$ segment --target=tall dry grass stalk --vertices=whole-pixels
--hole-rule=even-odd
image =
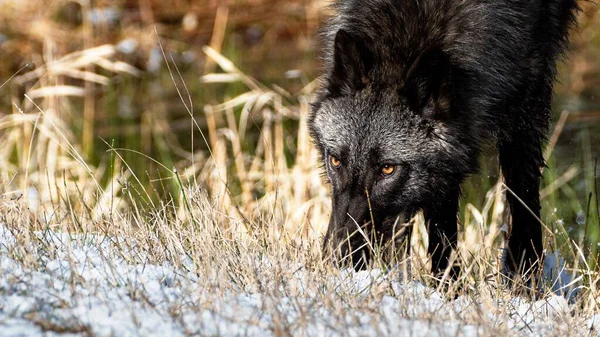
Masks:
[[[249,231],[264,221],[277,225],[269,230],[276,230],[295,240],[315,239],[322,234],[323,225],[327,223],[328,209],[327,197],[328,189],[321,177],[321,172],[318,162],[318,154],[312,145],[308,135],[307,120],[309,112],[309,89],[294,95],[270,88],[249,77],[214,49],[206,47],[204,52],[225,72],[205,74],[202,78],[203,83],[229,83],[240,80],[249,90],[218,105],[204,107],[211,153],[207,166],[213,168],[205,172],[208,176],[207,187],[223,214],[248,221],[245,230]],[[248,143],[248,123],[260,123],[259,133],[255,144]],[[292,121],[298,125],[292,136],[284,127],[285,121]],[[230,194],[229,186],[237,186],[241,192],[236,197]],[[255,149],[253,155],[243,151],[243,148]],[[288,165],[287,158],[292,153],[292,168]],[[222,127],[217,127],[217,119],[225,121]]]
[[[116,174],[106,179],[107,167],[93,167],[89,165],[80,143],[74,137],[67,120],[66,114],[72,109],[74,102],[92,94],[84,88],[90,84],[102,86],[108,84],[109,79],[106,75],[90,71],[91,67],[114,73],[126,73],[130,75],[138,75],[139,71],[132,66],[114,59],[116,51],[114,46],[105,45],[76,52],[57,58],[49,51],[46,62],[13,78],[11,84],[17,87],[24,86],[31,88],[23,98],[12,96],[12,111],[5,111],[0,120],[0,176],[5,196],[22,197],[28,201],[32,209],[40,213],[53,214],[52,210],[57,204],[68,203],[77,212],[85,210],[87,205],[92,205],[87,209],[94,218],[100,217],[124,206],[115,187],[128,173],[121,175],[119,166],[111,168]],[[81,80],[80,84],[74,84],[73,80]]]

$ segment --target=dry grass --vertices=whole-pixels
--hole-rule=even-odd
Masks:
[[[248,88],[246,92],[221,104],[203,107],[209,133],[202,136],[211,149],[206,157],[203,153],[190,154],[190,165],[161,178],[160,184],[177,185],[178,197],[150,204],[140,204],[136,194],[144,192],[136,182],[138,173],[129,171],[126,162],[119,159],[126,149],[111,149],[115,167],[108,169],[90,167],[79,153],[81,146],[73,142],[68,130],[54,114],[70,98],[58,88],[50,86],[39,89],[44,95],[36,97],[30,93],[22,105],[14,104],[18,112],[3,119],[2,149],[17,149],[23,165],[19,170],[10,165],[3,165],[2,174],[9,179],[2,196],[0,220],[16,238],[18,244],[9,248],[8,256],[26,268],[43,271],[45,261],[63,248],[39,233],[62,230],[89,239],[97,234],[110,239],[113,257],[131,264],[173,265],[176,270],[196,275],[204,290],[212,294],[210,302],[194,303],[203,309],[231,293],[258,293],[268,302],[262,310],[276,321],[269,327],[274,335],[291,335],[303,324],[306,333],[317,318],[310,314],[310,308],[318,308],[331,314],[330,331],[341,334],[353,333],[355,325],[346,323],[348,310],[371,317],[373,328],[384,318],[378,308],[387,295],[398,301],[402,319],[431,322],[439,330],[447,323],[463,328],[474,324],[482,334],[509,335],[515,328],[536,331],[549,324],[554,331],[551,335],[570,334],[573,326],[583,327],[598,310],[597,273],[583,267],[578,270],[585,286],[576,305],[536,316],[523,316],[522,305],[506,287],[499,270],[504,187],[500,182],[488,193],[484,207],[480,210],[469,204],[463,216],[463,233],[455,260],[463,266],[463,274],[450,286],[438,287],[443,302],[457,297],[470,304],[456,309],[419,309],[410,291],[399,292],[401,281],[416,280],[435,286],[427,272],[426,239],[422,218],[415,219],[412,257],[401,257],[398,265],[382,274],[374,274],[366,292],[356,290],[356,277],[323,263],[319,250],[320,238],[329,213],[328,188],[321,176],[316,150],[312,147],[307,131],[308,100],[314,84],[293,95],[278,88],[269,88],[243,73],[216,51],[207,47],[205,51],[224,72],[204,75],[203,82],[241,81]],[[261,115],[260,134],[251,154],[242,150],[247,134],[249,115]],[[32,316],[31,321],[49,331],[81,333],[92,329],[76,322],[68,326],[55,326],[41,316]],[[310,300],[294,307],[299,318],[293,322],[281,318],[283,308],[274,304],[289,298]],[[286,120],[298,121],[297,134],[286,135],[283,125]],[[185,90],[180,87],[182,100],[192,116],[194,109]],[[225,119],[227,127],[217,128],[216,118]],[[174,317],[190,308],[172,308]],[[548,294],[533,292],[527,295],[545,299]],[[294,154],[293,165],[287,164],[287,153]],[[143,289],[138,289],[141,303],[145,303]],[[104,55],[104,64],[111,64],[110,55]],[[553,249],[552,236],[548,236],[547,245]],[[573,244],[578,261],[584,260]],[[95,49],[82,52],[83,56],[95,53]],[[239,192],[234,194],[229,186],[237,186]],[[102,174],[110,177],[100,184]],[[523,320],[524,324],[505,323]],[[8,190],[12,186],[23,186],[19,189]],[[241,115],[234,114],[241,106]]]

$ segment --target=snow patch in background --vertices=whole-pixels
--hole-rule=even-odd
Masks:
[[[567,271],[565,261],[558,252],[553,252],[555,253],[546,254],[544,259],[543,272],[543,282],[540,284],[550,289],[555,294],[563,296],[571,302],[574,302],[581,290],[581,286],[580,283],[581,277],[576,277],[576,275]]]

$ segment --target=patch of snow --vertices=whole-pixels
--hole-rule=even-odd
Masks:
[[[565,261],[558,252],[553,252],[555,253],[546,254],[544,259],[543,270],[543,282],[540,284],[549,288],[555,294],[566,297],[570,302],[574,302],[574,301],[581,290],[580,278],[576,277],[575,273],[571,273],[567,270]]]
[[[596,314],[589,319],[587,323],[587,327],[590,332],[592,332],[592,331],[596,333],[596,335],[600,335],[600,314]]]
[[[544,334],[556,330],[561,318],[567,317],[572,312],[565,297],[553,296],[532,303],[526,299],[516,298],[508,303],[486,303],[478,298],[463,295],[451,301],[418,281],[401,282],[378,270],[355,272],[351,270],[340,271],[332,289],[312,287],[310,272],[299,265],[285,266],[296,271],[285,285],[275,285],[269,273],[277,267],[266,259],[252,260],[265,273],[260,287],[240,286],[239,290],[219,288],[217,280],[222,276],[216,270],[214,278],[175,268],[167,263],[160,265],[129,263],[121,257],[123,252],[116,252],[112,243],[120,239],[94,235],[76,236],[47,230],[37,234],[54,250],[52,254],[40,254],[37,264],[24,263],[15,252],[22,248],[11,231],[0,224],[0,336],[55,336],[60,331],[72,335],[119,336],[185,336],[189,335],[250,336],[373,336],[386,335],[409,336],[489,336],[491,326],[503,331],[527,331],[532,334]],[[597,330],[600,325],[598,314],[581,325],[581,329]],[[193,264],[189,257],[182,257],[184,268],[191,270]],[[558,258],[556,267],[565,266]],[[357,308],[351,303],[362,303]],[[139,254],[133,248],[130,254]],[[326,305],[326,300],[335,302]]]

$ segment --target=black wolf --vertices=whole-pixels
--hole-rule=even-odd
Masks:
[[[567,47],[569,30],[574,24],[578,7],[577,0],[340,0],[333,4],[335,14],[324,30],[325,54],[325,75],[309,120],[311,133],[322,156],[333,191],[332,212],[323,247],[331,248],[337,262],[351,261],[355,268],[365,267],[369,263],[371,246],[384,244],[394,237],[399,224],[421,210],[427,222],[433,272],[446,270],[451,250],[456,246],[458,205],[461,182],[477,170],[480,147],[490,139],[497,143],[500,163],[506,184],[513,193],[507,194],[512,220],[505,265],[508,272],[518,273],[535,266],[543,253],[539,195],[540,169],[544,164],[542,149],[549,122],[556,63]],[[369,244],[364,237],[378,238]],[[355,234],[360,226],[363,234]]]

